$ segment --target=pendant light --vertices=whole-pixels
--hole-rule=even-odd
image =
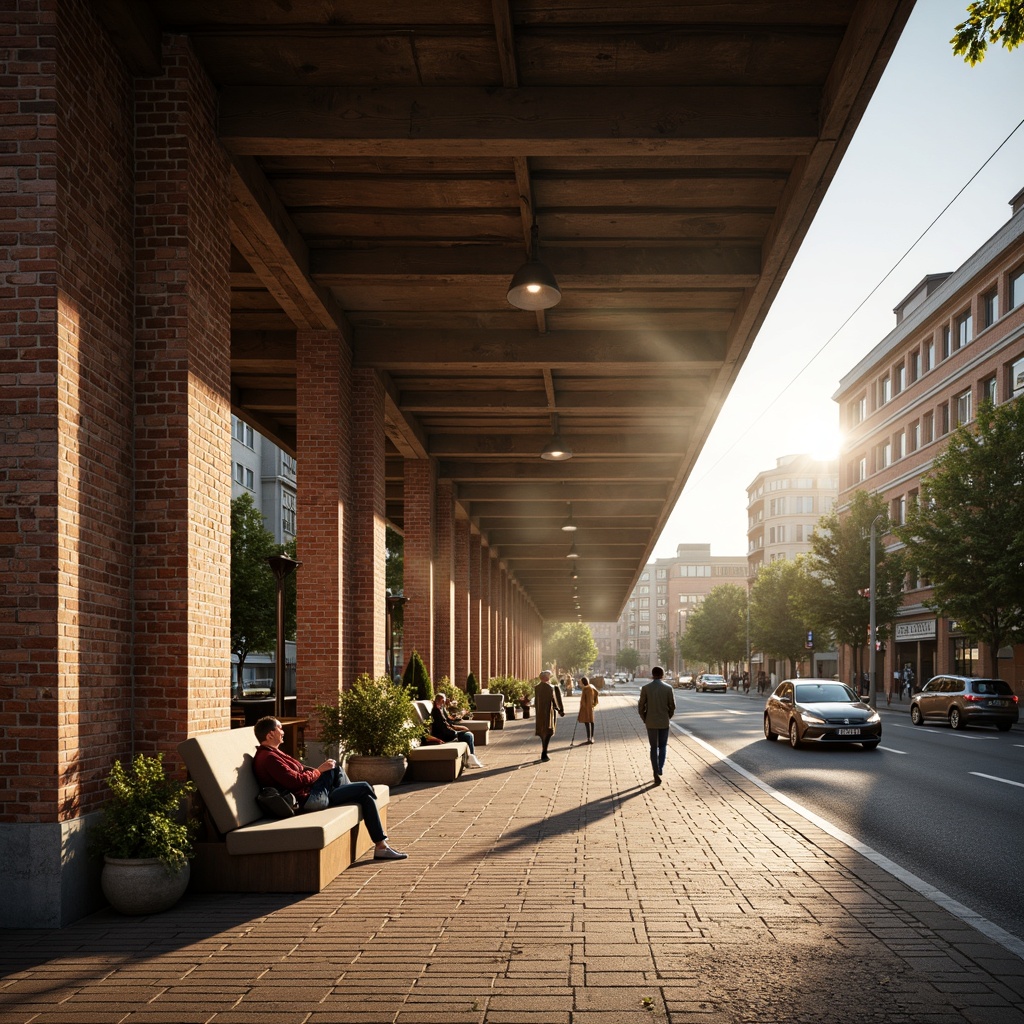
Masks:
[[[554,307],[561,300],[561,292],[555,277],[548,267],[539,260],[539,232],[536,219],[531,229],[531,248],[529,260],[518,269],[511,279],[507,293],[508,302],[519,309],[528,310],[542,310]]]
[[[573,452],[564,441],[560,434],[558,424],[558,413],[552,413],[553,438],[540,454],[541,458],[547,461],[567,461],[573,457]]]

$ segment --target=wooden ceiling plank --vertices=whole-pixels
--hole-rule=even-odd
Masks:
[[[557,156],[720,153],[734,152],[805,155],[818,137],[818,89],[808,86],[601,87],[597,86],[493,88],[455,87],[281,87],[229,85],[220,91],[218,123],[220,138],[229,152],[242,155],[448,155]]]

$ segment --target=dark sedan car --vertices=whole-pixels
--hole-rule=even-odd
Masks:
[[[805,743],[860,743],[866,751],[875,749],[881,741],[881,720],[879,714],[861,699],[847,686],[839,682],[795,679],[782,681],[767,700],[764,713],[764,737],[771,742],[785,735],[794,749]]]
[[[953,729],[962,729],[969,725],[995,725],[1000,731],[1007,731],[1019,721],[1019,700],[1008,683],[1000,679],[978,679],[970,677],[945,675],[933,677],[913,696],[911,706],[911,719],[916,726],[932,720],[947,721]]]

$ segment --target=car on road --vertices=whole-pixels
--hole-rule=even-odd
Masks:
[[[774,741],[781,736],[788,738],[791,747],[798,748],[807,743],[860,743],[865,750],[873,750],[880,744],[882,733],[881,718],[877,712],[860,698],[851,688],[840,682],[808,679],[782,680],[767,699],[764,711],[764,735],[767,740]]]
[[[682,674],[673,680],[673,687],[679,689],[688,689],[693,688],[694,684],[693,676],[691,675]]]
[[[728,686],[726,679],[722,675],[710,673],[703,673],[698,677],[695,689],[700,692],[727,692]]]
[[[952,728],[959,730],[969,725],[994,725],[1001,731],[1008,731],[1019,719],[1019,701],[1008,682],[1000,679],[984,679],[961,676],[943,675],[933,677],[911,698],[911,720],[916,725],[922,725],[929,721],[947,721]]]

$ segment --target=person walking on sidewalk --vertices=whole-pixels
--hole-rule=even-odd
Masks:
[[[540,673],[534,693],[535,719],[535,734],[540,737],[542,745],[541,761],[549,762],[548,748],[549,742],[555,731],[556,715],[565,716],[560,689],[550,683],[552,675],[551,671],[545,670]]]
[[[670,721],[675,712],[675,700],[673,688],[663,680],[663,669],[659,666],[654,666],[651,671],[652,681],[642,686],[638,706],[638,711],[647,729],[650,748],[650,755],[655,787],[661,785],[664,765],[666,757]]]
[[[594,709],[598,703],[598,692],[586,676],[581,676],[579,681],[580,685],[580,704],[578,714],[578,722],[585,725],[588,744],[594,744],[594,726],[595,720]]]

